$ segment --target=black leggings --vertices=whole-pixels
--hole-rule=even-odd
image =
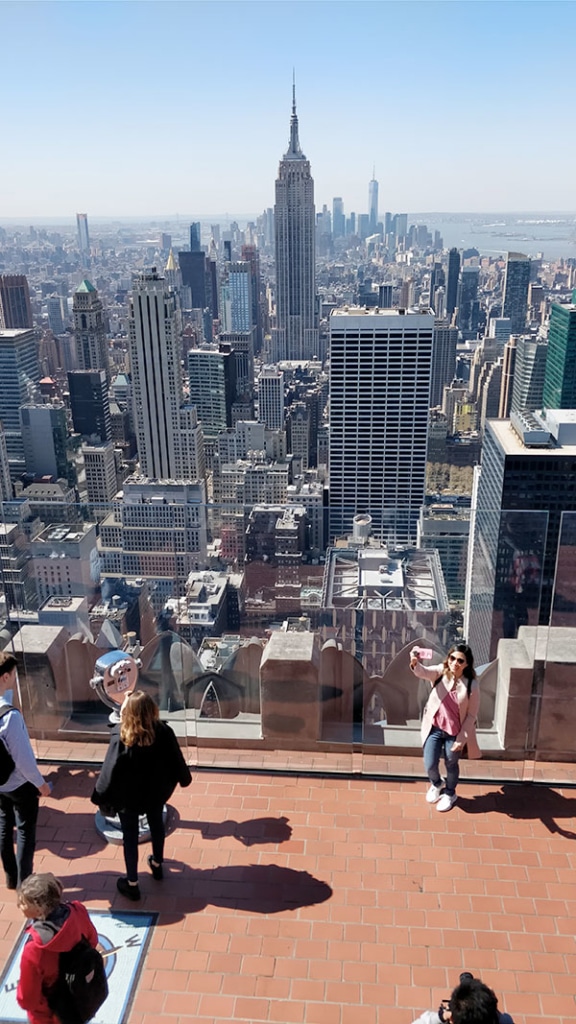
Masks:
[[[128,881],[137,882],[138,878],[138,841],[139,833],[138,829],[139,813],[134,811],[120,811],[119,816],[122,828],[124,855]],[[152,840],[152,855],[155,862],[160,865],[163,860],[165,833],[163,819],[163,804],[148,807],[144,812],[147,818]]]

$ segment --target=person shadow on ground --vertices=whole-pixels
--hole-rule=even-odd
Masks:
[[[193,868],[181,861],[170,859],[165,862],[165,876],[161,887],[153,883],[152,891],[143,892],[142,903],[134,906],[133,910],[154,908],[155,895],[162,897],[161,924],[169,924],[182,920],[187,914],[200,912],[209,905],[265,915],[285,912],[323,903],[332,897],[333,891],[330,885],[307,872],[273,864],[230,865],[204,869]],[[96,888],[98,899],[102,898],[103,892],[109,892],[115,909],[117,897],[113,883],[119,871],[59,875],[69,898],[88,900],[95,898]]]
[[[276,844],[288,841],[292,835],[292,829],[286,817],[262,817],[240,822],[229,820],[219,822],[179,820],[178,827],[200,831],[202,838],[209,840],[215,840],[225,837],[232,837],[246,847],[265,844]]]
[[[475,814],[500,813],[517,820],[540,820],[550,833],[560,835],[568,839],[576,840],[576,831],[560,826],[557,819],[571,819],[576,822],[576,797],[567,797],[550,787],[537,784],[520,784],[504,783],[498,791],[492,791],[468,798],[458,793],[458,807],[466,813]]]

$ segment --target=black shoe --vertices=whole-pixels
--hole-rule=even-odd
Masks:
[[[132,901],[139,901],[141,897],[140,890],[138,884],[134,885],[130,884],[127,878],[120,877],[122,878],[117,879],[117,888],[121,895]]]
[[[17,879],[14,877],[6,873],[5,880],[6,888],[10,890],[17,890]]]
[[[158,865],[153,862],[153,856],[149,854],[147,861],[148,864],[152,873],[153,878],[158,881],[163,879],[163,871],[162,864],[158,864]]]

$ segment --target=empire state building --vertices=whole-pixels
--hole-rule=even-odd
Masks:
[[[275,363],[281,360],[308,360],[318,355],[318,330],[316,318],[315,259],[315,224],[314,185],[309,162],[300,148],[296,107],[294,86],[289,146],[280,163],[275,189],[276,324],[273,334],[272,358]]]

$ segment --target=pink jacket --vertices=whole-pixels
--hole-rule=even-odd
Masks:
[[[467,746],[468,758],[477,759],[483,757],[476,736],[476,723],[479,711],[480,697],[479,683],[477,679],[473,679],[469,698],[466,678],[462,678],[457,685],[457,696],[461,729],[457,736],[457,740],[463,747]],[[424,666],[418,661],[411,670],[418,678],[425,679],[433,683],[441,676],[441,680],[432,690],[424,709],[421,726],[421,736],[423,745],[432,728],[434,718],[439,707],[451,687],[451,682],[444,670],[443,663],[433,666]]]

